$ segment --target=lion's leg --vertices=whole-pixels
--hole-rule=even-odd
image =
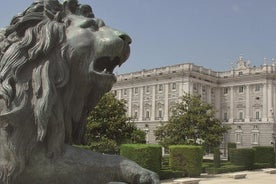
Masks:
[[[56,184],[73,184],[77,183],[86,184],[147,184],[159,184],[159,180],[157,174],[154,173],[141,167],[136,163],[116,155],[106,155],[85,150],[69,146],[65,146],[65,154],[60,158],[53,160],[45,157],[43,153],[38,153],[32,157],[35,158],[30,161],[24,172],[18,177],[17,184],[33,183],[40,184],[47,184],[51,183]]]
[[[121,171],[123,173],[123,177],[125,177],[126,181],[130,182],[130,183],[149,184],[158,184],[160,183],[159,176],[155,173],[149,170],[143,168],[136,163],[127,159],[125,159],[123,158],[120,165]]]

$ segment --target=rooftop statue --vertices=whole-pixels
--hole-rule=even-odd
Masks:
[[[85,124],[88,113],[97,103],[99,99],[104,93],[108,92],[116,81],[113,71],[115,67],[124,63],[129,56],[131,39],[127,34],[109,27],[100,19],[95,18],[92,9],[89,5],[80,5],[77,0],[67,0],[61,3],[57,0],[36,0],[24,11],[12,19],[10,25],[0,31],[0,184],[105,184],[111,182],[122,182],[132,184],[158,184],[159,180],[156,174],[141,167],[133,162],[115,155],[104,155],[69,146],[74,143],[81,143],[83,138]]]

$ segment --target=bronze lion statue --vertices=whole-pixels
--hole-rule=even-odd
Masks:
[[[102,20],[95,18],[91,6],[79,4],[77,0],[65,0],[62,4],[57,0],[36,0],[24,11],[13,18],[10,25],[0,31],[0,175],[0,184],[94,184],[119,183],[155,184],[159,183],[158,175],[143,168],[131,161],[118,156],[95,153],[70,146],[74,143],[82,143],[88,112],[95,106],[102,95],[110,90],[116,79],[113,71],[115,67],[124,63],[129,56],[131,39],[127,34],[109,27]]]

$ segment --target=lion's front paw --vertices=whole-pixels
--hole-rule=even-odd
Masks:
[[[155,173],[151,171],[145,170],[147,171],[145,171],[140,175],[139,184],[160,184],[159,176]]]

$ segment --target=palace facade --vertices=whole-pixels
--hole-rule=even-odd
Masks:
[[[267,146],[273,144],[276,133],[275,109],[276,105],[276,66],[274,60],[271,65],[265,64],[258,67],[252,67],[241,56],[235,65],[230,70],[225,72],[219,72],[189,63],[164,67],[118,75],[117,82],[112,89],[118,99],[125,99],[127,102],[128,115],[134,118],[137,127],[143,130],[147,133],[147,143],[155,143],[154,130],[159,126],[167,122],[171,114],[171,110],[175,104],[179,102],[184,93],[199,94],[203,100],[213,105],[217,111],[216,116],[225,124],[229,125],[231,129],[224,137],[222,148],[229,142],[233,142],[237,143],[238,147]]]

